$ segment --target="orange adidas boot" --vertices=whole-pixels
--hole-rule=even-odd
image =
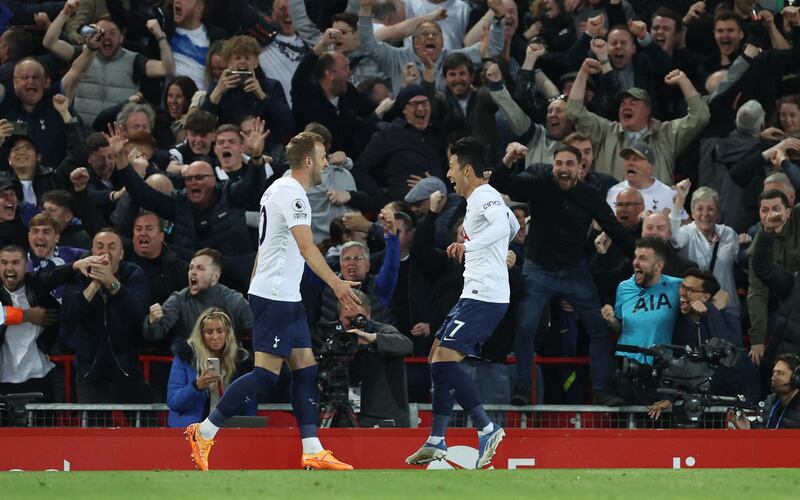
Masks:
[[[353,470],[352,466],[339,460],[334,457],[331,451],[327,450],[316,453],[303,453],[301,460],[301,467],[310,470]]]

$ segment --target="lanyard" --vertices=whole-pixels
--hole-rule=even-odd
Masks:
[[[779,398],[772,408],[769,415],[766,423],[766,427],[769,428],[773,415],[781,402]],[[784,408],[779,417],[774,428],[778,429],[780,425],[786,411],[789,405],[787,404]]]

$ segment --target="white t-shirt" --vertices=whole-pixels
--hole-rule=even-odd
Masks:
[[[654,183],[648,188],[638,190],[642,195],[645,205],[645,209],[655,213],[660,213],[666,208],[672,209],[676,191],[659,180],[654,179]],[[607,202],[616,214],[616,199],[618,194],[622,191],[629,188],[630,186],[627,180],[623,181],[611,187],[607,194]],[[683,210],[681,218],[686,219],[689,215]]]
[[[177,27],[176,32],[170,40],[176,66],[175,75],[190,77],[195,83],[199,90],[206,90],[204,68],[205,70],[206,58],[210,42],[205,28],[202,24],[200,27],[192,30]]]
[[[463,42],[468,24],[470,11],[470,7],[463,0],[447,0],[438,4],[425,0],[403,0],[405,5],[406,19],[421,16],[440,8],[445,8],[447,11],[447,18],[437,21],[443,32],[444,46],[444,50],[454,50],[463,48]],[[405,38],[405,46],[409,47],[412,46],[412,37]]]
[[[30,204],[37,205],[36,196],[32,180],[20,180],[22,187],[23,197],[23,201]]]
[[[0,351],[0,383],[21,383],[33,378],[43,378],[55,366],[39,349],[36,341],[43,328],[27,321],[20,324],[7,326],[5,340]],[[24,309],[30,308],[25,291],[27,289],[23,286],[13,292],[8,292],[12,300],[12,306]]]
[[[519,224],[513,213],[508,209],[499,192],[485,183],[472,192],[467,200],[467,205],[463,228],[465,243],[465,258],[464,287],[460,297],[495,303],[509,303],[510,292],[506,262],[507,254],[510,243],[519,230]]]
[[[298,35],[288,36],[278,34],[272,42],[266,46],[259,56],[259,63],[266,76],[280,82],[283,88],[288,103],[290,107],[292,105],[291,94],[291,80],[303,56],[307,53],[308,48]]]
[[[290,230],[293,226],[302,225],[311,226],[311,213],[310,204],[304,189],[298,181],[290,176],[276,180],[262,196],[259,223],[259,245],[255,271],[248,293],[261,297],[277,301],[296,302],[301,301],[300,284],[304,269],[304,261],[296,241]]]

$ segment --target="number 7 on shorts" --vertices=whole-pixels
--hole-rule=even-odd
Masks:
[[[463,321],[457,320],[453,320],[453,322],[456,326],[455,327],[447,336],[449,338],[454,338],[455,335],[458,330],[462,328],[465,324],[465,322]]]

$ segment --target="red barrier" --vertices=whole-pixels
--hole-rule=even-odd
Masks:
[[[497,468],[731,468],[800,467],[800,454],[791,451],[800,448],[800,431],[661,430],[534,430],[509,429],[492,465]],[[0,454],[0,470],[22,469],[27,470],[116,470],[191,469],[188,446],[179,429],[18,429],[0,429],[3,447],[14,452]],[[297,469],[301,450],[297,429],[224,429],[211,456],[212,469]],[[422,443],[430,429],[322,429],[319,434],[325,446],[335,451],[338,457],[361,469],[410,469],[402,460]],[[428,468],[473,468],[477,457],[477,439],[474,430],[454,429],[448,431],[448,461],[434,463]]]

